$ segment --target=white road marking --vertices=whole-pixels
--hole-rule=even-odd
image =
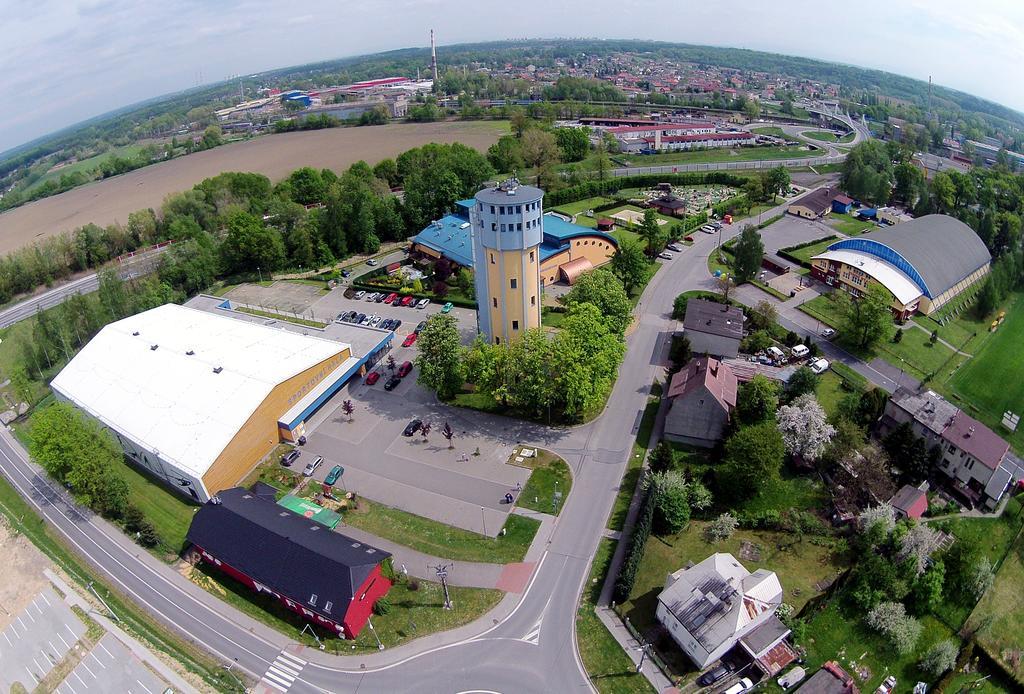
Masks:
[[[13,646],[13,644],[7,635],[6,630],[4,630],[3,635],[4,637],[7,641],[9,645]]]
[[[147,693],[152,694],[151,690],[148,689],[140,680],[136,680],[137,682]]]
[[[98,679],[93,671],[88,667],[87,663],[84,660],[80,663],[82,667],[83,667],[95,678],[93,679]]]
[[[287,692],[288,689],[280,685],[269,680],[264,677],[260,682],[272,688],[276,689],[282,692]]]
[[[27,631],[27,628],[20,616],[19,616],[17,620],[21,626],[23,630]]]
[[[95,651],[91,651],[93,652],[90,652],[91,657],[93,657],[97,664],[98,664],[104,669],[106,669],[106,667],[98,658],[95,654]]]
[[[53,645],[51,641],[46,641],[55,657],[59,654],[59,650]]]
[[[294,683],[294,678],[286,678],[279,675],[275,674],[270,670],[262,678],[266,681],[271,681],[276,683],[283,687],[287,690]]]
[[[40,595],[49,607],[51,604],[47,597],[46,597],[45,593],[41,593]]]
[[[37,604],[35,600],[33,600],[32,605],[32,606],[36,607],[37,611],[41,617],[43,613],[44,612],[41,607]]]
[[[79,680],[83,687],[85,687],[87,691],[89,686],[81,677],[77,672],[77,668],[71,672]]]
[[[62,684],[63,687],[65,685],[71,690],[72,694],[78,694],[66,679]]]
[[[39,679],[33,672],[26,667],[26,671],[34,681],[38,684],[40,680]]]
[[[70,627],[70,626],[66,624],[64,625],[67,630],[68,630],[72,637],[76,643],[78,641],[78,637]]]
[[[61,636],[59,632],[57,632],[58,638],[64,643],[65,647],[69,649],[69,651],[71,647],[65,639]]]
[[[105,647],[101,641],[98,645],[106,652],[108,656],[110,656],[113,661],[114,658],[113,654],[111,654],[109,650],[105,648]]]

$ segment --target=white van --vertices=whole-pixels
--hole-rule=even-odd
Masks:
[[[792,355],[797,358],[802,358],[806,357],[809,353],[809,348],[802,344],[797,344],[792,349]]]
[[[740,694],[752,688],[753,684],[751,680],[747,678],[742,678],[740,681],[734,684],[724,691],[723,694]]]
[[[813,362],[810,366],[811,369],[814,373],[819,374],[823,373],[829,369],[830,363],[826,359],[820,358]]]
[[[766,352],[769,357],[774,360],[783,360],[785,356],[781,349],[773,345],[767,348]]]

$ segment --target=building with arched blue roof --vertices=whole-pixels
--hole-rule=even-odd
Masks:
[[[859,236],[840,240],[832,244],[822,253],[812,258],[811,276],[827,284],[841,288],[855,296],[860,296],[873,281],[885,287],[893,296],[892,310],[898,319],[904,320],[917,311],[927,315],[967,292],[978,287],[978,282],[990,271],[991,255],[985,245],[972,229],[955,218],[944,215],[929,215]]]

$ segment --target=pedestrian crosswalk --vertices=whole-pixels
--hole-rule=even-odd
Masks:
[[[287,692],[301,672],[307,661],[282,651],[268,669],[261,679],[261,683],[281,692]]]

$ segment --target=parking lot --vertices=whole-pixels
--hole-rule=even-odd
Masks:
[[[47,585],[29,604],[13,617],[12,621],[0,634],[0,691],[10,691],[16,681],[30,691],[62,660],[86,632],[86,627],[58,595]]]
[[[123,692],[127,694],[157,694],[166,690],[167,686],[110,633],[103,637],[54,691],[60,694],[83,694],[87,693],[104,694],[108,692]]]

